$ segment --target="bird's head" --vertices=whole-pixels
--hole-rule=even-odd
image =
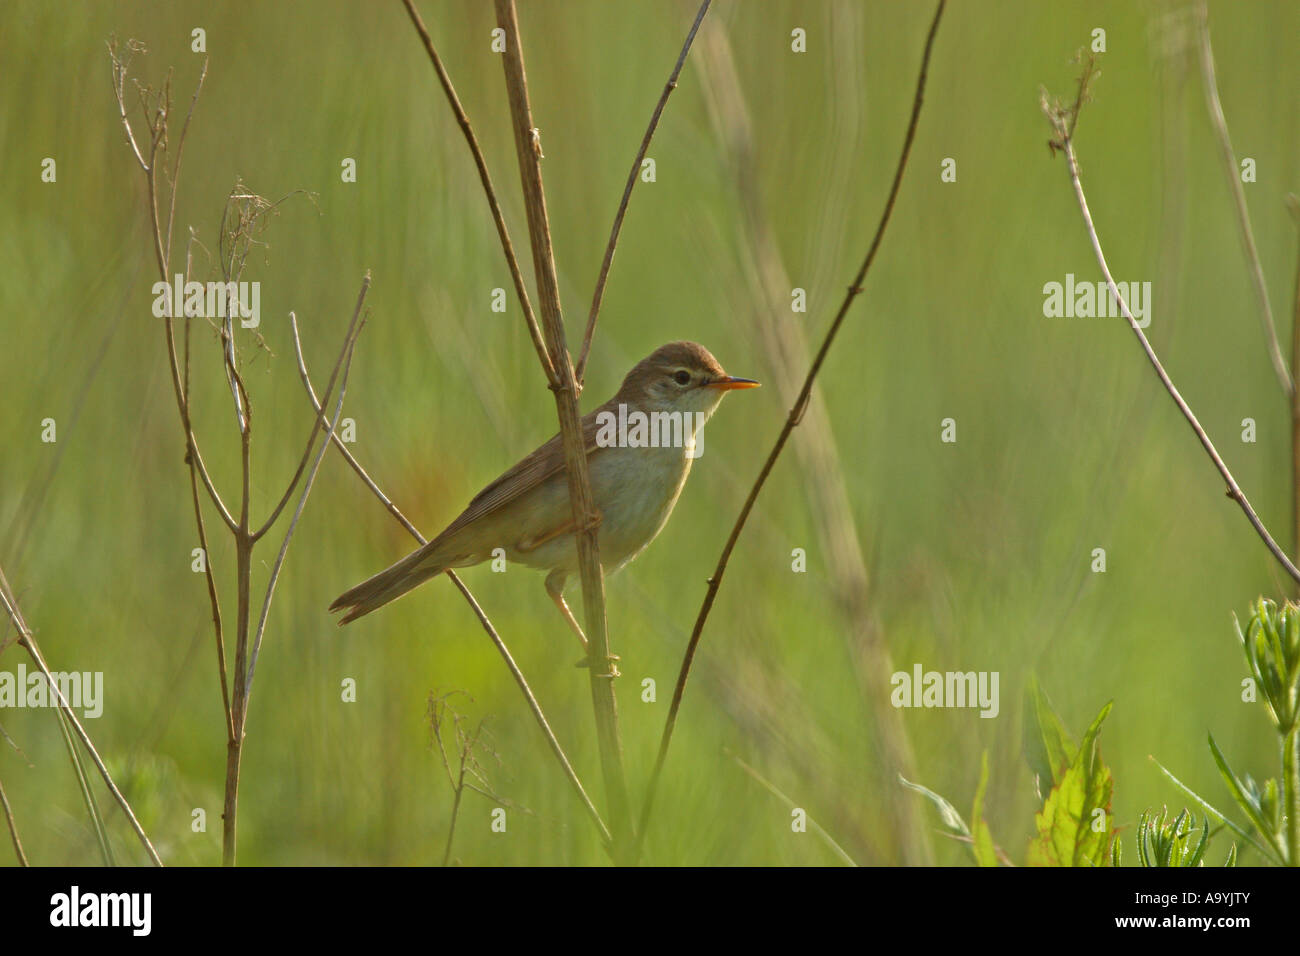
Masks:
[[[623,383],[615,400],[648,410],[695,412],[711,415],[727,391],[759,387],[755,380],[729,376],[710,352],[700,344],[688,341],[677,341],[660,347],[632,368]]]

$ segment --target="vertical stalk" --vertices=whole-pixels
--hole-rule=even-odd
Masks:
[[[247,528],[247,496],[241,512],[240,527],[236,534],[236,557],[238,602],[236,622],[237,630],[235,666],[232,699],[232,731],[228,739],[227,765],[223,817],[223,866],[234,867],[236,859],[236,832],[239,780],[246,711],[247,652],[251,604],[251,573],[252,541]]]
[[[1285,831],[1284,835],[1287,851],[1286,865],[1294,867],[1300,866],[1300,724],[1296,724],[1282,738],[1282,781],[1283,811],[1285,815]]]
[[[609,804],[613,856],[616,863],[631,863],[634,844],[613,682],[616,673],[610,657],[601,565],[599,561],[597,535],[599,519],[592,496],[573,365],[567,348],[540,166],[540,154],[531,115],[521,43],[513,0],[495,0],[498,25],[505,31],[507,42],[503,62],[530,236],[543,330],[551,361],[560,379],[554,391],[571,498],[589,645],[589,675],[601,762]]]
[[[1292,480],[1293,560],[1300,562],[1300,389],[1292,388],[1290,395],[1292,434]],[[1298,254],[1293,299],[1293,316],[1291,370],[1292,380],[1296,381],[1300,371],[1300,254]],[[1296,223],[1300,227],[1300,204],[1294,196],[1288,196],[1288,203]],[[1300,598],[1300,582],[1293,585],[1293,593]]]

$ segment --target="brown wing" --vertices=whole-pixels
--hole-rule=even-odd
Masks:
[[[505,472],[479,492],[464,511],[438,537],[444,538],[474,521],[503,507],[563,470],[564,460],[561,436],[557,434]],[[596,415],[607,409],[603,407],[582,418],[582,427],[588,459],[597,451],[596,434],[598,430]]]

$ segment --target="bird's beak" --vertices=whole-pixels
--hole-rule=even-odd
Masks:
[[[724,376],[707,383],[706,387],[715,388],[719,390],[723,390],[746,389],[759,387],[761,383],[751,379]]]

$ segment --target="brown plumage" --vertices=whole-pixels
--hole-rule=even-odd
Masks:
[[[693,342],[675,342],[661,347],[630,370],[615,396],[582,419],[594,500],[601,517],[599,541],[601,563],[607,574],[623,566],[651,542],[666,521],[689,472],[691,460],[681,447],[609,447],[601,426],[624,405],[629,410],[689,415],[692,439],[728,389],[751,387],[758,383],[729,377],[707,349]],[[577,567],[572,513],[560,437],[558,433],[484,488],[446,529],[417,551],[337,597],[329,610],[346,610],[340,625],[372,612],[447,569],[473,565],[489,559],[500,548],[509,561],[550,571],[545,583],[549,594],[581,637],[562,595],[566,579]]]

